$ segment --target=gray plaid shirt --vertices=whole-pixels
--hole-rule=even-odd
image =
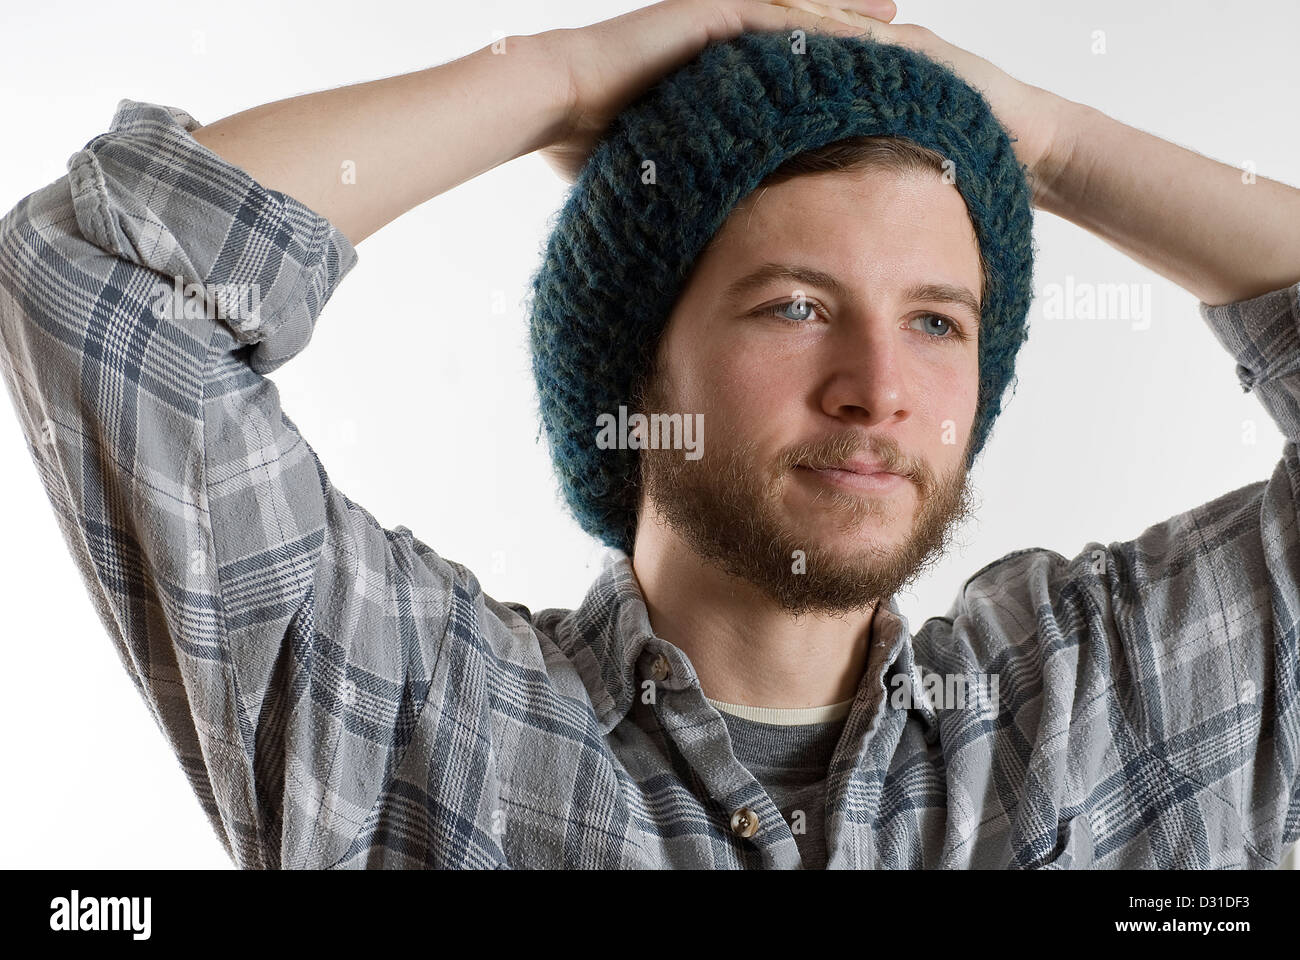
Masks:
[[[0,223],[0,328],[4,375],[37,468],[105,627],[234,862],[241,867],[800,867],[791,826],[732,751],[723,719],[706,701],[688,657],[655,635],[626,557],[604,570],[578,609],[532,612],[485,596],[475,576],[399,527],[386,529],[334,487],[265,376],[305,347],[324,305],[357,256],[332,224],[283,193],[269,191],[192,140],[193,118],[177,109],[123,99],[110,129],[71,157],[68,175],[26,197]],[[1091,543],[1072,559],[1038,547],[1009,554],[969,577],[949,611],[912,633],[892,601],[873,618],[872,641],[889,647],[882,668],[864,675],[828,771],[824,838],[831,867],[1274,867],[1300,833],[1298,672],[1300,352],[1298,286],[1201,313],[1288,440],[1272,476],[1152,526],[1131,542]],[[926,675],[998,677],[997,695],[957,705],[920,696]],[[167,295],[177,276],[209,299]]]

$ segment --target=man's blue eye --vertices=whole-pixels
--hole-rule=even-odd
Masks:
[[[794,323],[802,323],[808,320],[816,318],[817,313],[811,302],[804,299],[783,302],[764,309],[762,313],[766,315],[772,315],[784,320]],[[797,307],[797,315],[787,315],[784,311],[791,307]]]
[[[946,325],[946,334],[942,330],[937,332],[940,334],[935,339],[959,339],[960,332],[952,321],[945,317],[933,314],[924,314],[915,319],[924,319],[936,320]],[[926,332],[936,332],[932,330]]]

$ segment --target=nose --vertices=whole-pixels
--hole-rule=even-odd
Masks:
[[[892,328],[902,325],[878,317],[858,324],[844,325],[835,336],[827,338],[823,345],[826,351],[825,363],[827,372],[820,398],[822,408],[828,415],[865,426],[905,421],[911,412],[911,398],[900,331]]]

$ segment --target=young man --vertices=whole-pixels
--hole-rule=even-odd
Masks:
[[[247,867],[1272,867],[1296,836],[1298,556],[1295,520],[1300,192],[1265,180],[1244,191],[1237,172],[1014,80],[921,29],[872,24],[882,44],[861,43],[858,17],[839,23],[755,0],[669,1],[589,28],[517,38],[433,70],[270,104],[203,128],[182,111],[124,100],[111,129],[73,157],[68,176],[26,198],[0,223],[0,323],[5,375],[43,480],[106,625],[236,864]],[[363,239],[410,207],[508,159],[539,149],[578,184],[535,283],[534,352],[544,416],[564,489],[583,527],[628,552],[599,576],[579,609],[534,612],[484,596],[473,574],[398,528],[387,530],[334,487],[264,376],[298,352]],[[1094,544],[1072,560],[1040,549],[1015,552],[973,574],[948,612],[913,635],[891,599],[966,511],[965,474],[1000,406],[1027,310],[1030,181],[1035,204],[1089,227],[1202,298],[1202,313],[1289,440],[1275,475],[1110,547]],[[702,415],[709,443],[694,462],[679,449],[608,449],[590,412],[616,413],[620,395],[648,413]],[[386,173],[340,187],[338,160]],[[800,170],[838,143],[847,166]],[[983,90],[987,105],[928,54]]]

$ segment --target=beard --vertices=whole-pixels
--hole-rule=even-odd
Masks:
[[[944,554],[953,531],[975,511],[966,464],[971,442],[953,470],[940,478],[923,459],[905,457],[892,437],[846,430],[784,448],[772,462],[764,462],[752,443],[712,451],[698,460],[687,460],[680,449],[644,449],[640,450],[641,518],[646,519],[646,501],[651,501],[658,515],[702,560],[755,587],[791,615],[863,612],[911,583]],[[787,486],[801,483],[799,464],[830,465],[860,453],[879,458],[886,469],[904,476],[916,489],[917,503],[913,517],[901,487],[885,495],[857,494],[817,480],[817,493],[810,499],[817,521],[800,524],[782,501]],[[647,413],[674,410],[658,377],[647,388],[640,408]],[[895,531],[905,524],[910,527],[900,543]]]

